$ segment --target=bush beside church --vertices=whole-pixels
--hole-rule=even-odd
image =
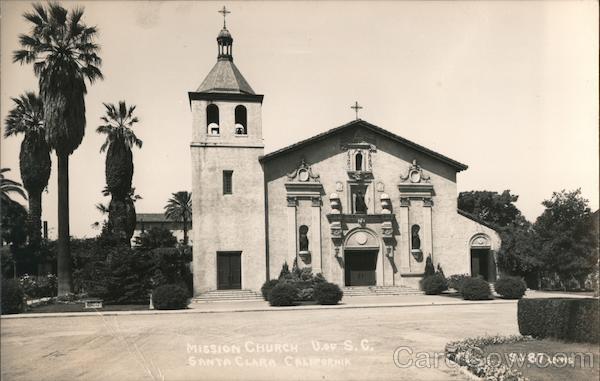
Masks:
[[[278,278],[266,281],[261,288],[263,298],[268,301],[271,306],[290,306],[300,302],[307,302],[314,301],[320,304],[330,305],[339,303],[343,296],[343,291],[335,284],[327,282],[321,273],[313,274],[310,267],[300,269],[295,261],[291,272],[286,262],[284,264]]]

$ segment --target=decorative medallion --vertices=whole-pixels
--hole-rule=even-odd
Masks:
[[[307,164],[304,158],[302,158],[301,162],[298,167],[298,168],[291,172],[287,174],[288,179],[289,181],[310,182],[308,181],[320,182],[320,176],[312,172],[311,166]]]
[[[336,192],[343,192],[344,187],[342,182],[338,181],[337,183],[336,181],[336,188],[335,186]]]
[[[354,234],[355,241],[360,245],[363,245],[367,243],[368,239],[367,235],[365,233],[361,232]]]
[[[417,160],[414,159],[406,175],[400,175],[401,182],[419,183],[423,182],[427,183],[430,181],[430,177],[424,173],[421,167],[417,164]]]
[[[376,183],[376,188],[377,192],[384,192],[385,190],[385,186],[383,182],[380,181]]]

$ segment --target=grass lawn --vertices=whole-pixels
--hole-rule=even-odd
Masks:
[[[580,380],[597,380],[600,369],[599,345],[584,343],[568,343],[547,339],[509,344],[493,345],[482,348],[488,361],[496,361],[499,357],[507,367],[512,362],[512,368],[519,370],[532,381],[540,380],[547,381]],[[492,353],[495,353],[491,357],[487,357]]]
[[[27,313],[46,313],[69,312],[84,312],[107,311],[131,311],[148,310],[148,304],[138,305],[104,305],[103,308],[97,310],[95,309],[85,309],[83,303],[71,304],[63,304],[57,303],[53,304],[42,305],[34,307],[29,307]]]

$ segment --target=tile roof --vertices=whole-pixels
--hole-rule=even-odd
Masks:
[[[360,119],[359,119],[329,130],[293,144],[270,153],[261,157],[260,161],[263,162],[279,156],[291,151],[297,150],[306,145],[326,138],[331,135],[339,132],[343,130],[358,126],[363,127],[381,135],[385,136],[399,143],[446,163],[453,167],[458,171],[466,170],[468,166],[452,159],[399,136],[379,127]]]
[[[255,93],[233,62],[229,60],[218,60],[215,65],[195,92],[224,93],[250,94],[254,95]]]

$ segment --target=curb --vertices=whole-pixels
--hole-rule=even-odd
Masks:
[[[11,315],[2,315],[1,319],[53,318],[60,317],[85,317],[108,316],[149,315],[176,314],[210,314],[227,313],[250,312],[276,312],[302,310],[320,310],[343,309],[395,308],[414,307],[433,307],[442,306],[496,304],[516,304],[516,300],[502,300],[491,303],[488,301],[456,302],[449,303],[447,302],[438,303],[434,302],[428,303],[376,304],[321,306],[303,306],[281,307],[236,308],[221,310],[205,310],[197,309],[175,310],[110,311],[106,311],[96,310],[88,312],[44,313],[26,313]]]

